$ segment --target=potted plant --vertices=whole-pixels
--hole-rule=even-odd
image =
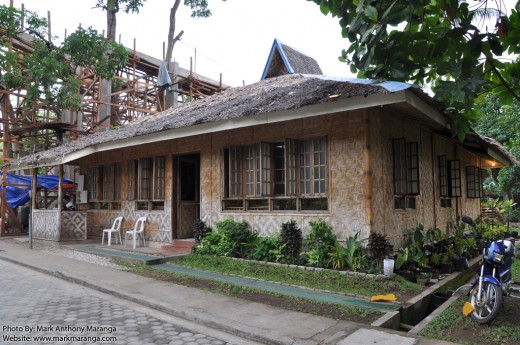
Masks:
[[[431,272],[422,271],[417,274],[417,284],[424,286],[430,281],[431,276]]]

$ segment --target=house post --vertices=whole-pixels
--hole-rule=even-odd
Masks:
[[[33,212],[36,208],[37,182],[37,168],[32,168],[31,170],[32,174],[31,191],[30,190],[31,196],[31,202],[29,220],[29,248],[32,249],[33,247],[33,240],[32,242],[33,236]]]
[[[61,241],[62,225],[62,212],[63,206],[62,208],[63,190],[62,186],[63,184],[63,164],[58,165],[58,204],[57,202],[58,208],[58,235],[57,239],[59,243]]]

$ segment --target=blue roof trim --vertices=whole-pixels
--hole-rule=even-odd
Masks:
[[[402,82],[392,81],[386,81],[379,83],[370,79],[352,78],[334,77],[328,76],[308,75],[308,74],[303,76],[305,76],[323,79],[324,80],[331,80],[343,82],[347,82],[356,84],[360,84],[378,86],[385,88],[388,92],[397,92],[414,87],[416,87],[415,85]]]
[[[275,38],[272,47],[262,74],[261,80],[264,80],[271,62],[274,57],[276,50],[278,50],[283,61],[287,69],[289,74],[294,74],[294,70],[290,63],[289,62],[287,57],[284,51],[282,46],[282,42]]]

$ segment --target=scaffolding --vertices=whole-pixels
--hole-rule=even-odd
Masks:
[[[173,83],[168,89],[157,85],[158,74],[162,61],[137,51],[134,39],[134,48],[127,48],[128,64],[117,71],[115,77],[110,81],[101,79],[88,67],[77,68],[76,77],[81,83],[78,93],[81,98],[81,105],[78,110],[68,109],[59,109],[55,106],[39,102],[30,105],[27,101],[27,90],[23,88],[7,90],[0,85],[0,109],[2,121],[0,131],[2,136],[1,159],[6,163],[19,157],[43,151],[80,137],[119,126],[123,126],[138,119],[164,110],[168,107],[206,97],[228,88],[222,82],[222,73],[218,81],[199,75],[190,70],[183,69],[176,63],[169,63],[167,67]],[[20,234],[26,232],[26,225],[19,218],[16,210],[11,209],[6,202],[6,187],[12,186],[2,177],[2,192],[0,196],[1,212],[0,216],[1,236]],[[17,38],[10,38],[7,50],[17,52],[21,65],[25,55],[32,52],[32,37],[21,33]],[[7,173],[4,165],[3,176]],[[0,27],[0,36],[4,34]]]

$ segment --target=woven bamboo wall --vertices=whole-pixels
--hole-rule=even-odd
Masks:
[[[448,223],[455,218],[456,212],[460,215],[465,214],[474,216],[478,214],[480,203],[478,199],[466,199],[466,184],[464,166],[473,165],[479,166],[479,161],[477,157],[462,148],[454,139],[441,136],[395,113],[388,113],[384,110],[373,108],[370,113],[370,154],[372,170],[373,209],[372,226],[372,231],[386,234],[394,244],[400,244],[402,240],[403,230],[422,223],[426,229],[436,227],[447,232]],[[416,198],[416,211],[393,210],[393,164],[392,139],[405,138],[408,142],[419,142],[420,194]],[[448,160],[460,159],[462,170],[462,198],[452,198],[452,209],[440,207],[440,194],[438,155],[446,155]]]
[[[173,155],[200,153],[200,217],[213,227],[217,221],[230,217],[247,220],[253,229],[263,235],[269,235],[278,231],[282,223],[292,219],[296,220],[305,233],[309,230],[309,221],[322,218],[331,224],[339,239],[344,239],[360,230],[362,239],[373,231],[387,234],[396,244],[400,241],[403,229],[422,223],[426,228],[434,226],[444,229],[449,220],[453,218],[453,213],[439,206],[438,155],[446,155],[448,159],[461,159],[461,166],[480,164],[478,159],[458,146],[453,139],[440,137],[395,113],[388,113],[385,107],[362,110],[264,125],[193,137],[155,143],[109,152],[98,153],[81,161],[81,173],[86,174],[88,166],[118,162],[122,162],[122,211],[89,211],[89,235],[99,235],[102,229],[109,226],[117,215],[122,214],[125,218],[124,228],[130,228],[138,216],[147,215],[146,233],[147,239],[159,243],[170,243],[172,236],[172,209],[175,188],[173,178]],[[223,148],[234,145],[247,145],[263,141],[274,142],[286,139],[304,139],[319,136],[328,136],[328,182],[329,210],[324,212],[303,213],[293,212],[274,213],[266,212],[222,212],[221,200],[223,189]],[[165,210],[145,212],[135,210],[133,202],[126,201],[127,160],[154,156],[166,156],[166,189]],[[416,198],[417,210],[412,212],[394,211],[393,203],[392,139],[401,137],[419,142],[420,158],[420,194]],[[467,199],[463,187],[463,197],[456,202],[458,214],[478,214],[479,200]],[[465,186],[464,173],[461,185]]]

